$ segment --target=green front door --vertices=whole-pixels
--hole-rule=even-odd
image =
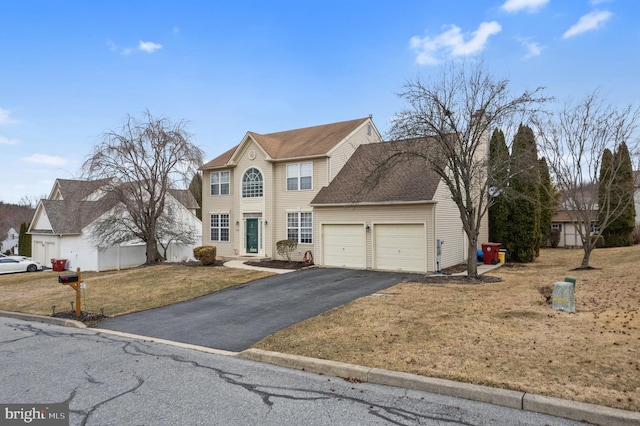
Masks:
[[[258,244],[259,240],[258,231],[258,218],[247,218],[246,221],[245,237],[246,239],[246,253],[258,253]]]

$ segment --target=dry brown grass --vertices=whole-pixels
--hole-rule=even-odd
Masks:
[[[81,273],[87,288],[83,292],[83,311],[98,313],[103,306],[105,315],[112,316],[164,306],[209,294],[226,288],[271,275],[270,273],[220,267],[187,266],[178,264],[162,264],[154,266],[115,271]],[[71,310],[70,301],[75,301],[75,292],[70,286],[58,284],[58,272],[47,271],[43,272],[0,275],[0,310],[46,315],[50,315],[52,311],[51,305],[56,305],[57,312]]]
[[[627,409],[640,412],[640,245],[628,248],[598,249],[593,253],[591,264],[599,270],[571,271],[581,262],[582,250],[546,249],[534,264],[501,267],[492,274],[502,278],[504,282],[478,285],[408,283],[395,286],[379,294],[363,298],[270,336],[254,346],[258,348],[505,388]],[[540,288],[561,280],[568,275],[577,277],[576,313],[556,312],[544,300]]]

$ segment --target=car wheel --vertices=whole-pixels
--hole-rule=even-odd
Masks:
[[[37,271],[37,266],[34,264],[29,264],[27,268],[27,272],[33,272]]]

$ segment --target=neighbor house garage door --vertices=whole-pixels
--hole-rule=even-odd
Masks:
[[[324,224],[322,227],[323,236],[322,240],[323,256],[323,265],[330,266],[362,269],[366,267],[365,228],[363,224]]]
[[[381,270],[421,272],[426,272],[427,267],[426,254],[426,237],[424,224],[376,224],[373,226],[374,238],[374,268]]]

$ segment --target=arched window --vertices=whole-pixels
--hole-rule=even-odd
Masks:
[[[259,197],[263,197],[263,181],[261,172],[255,168],[249,168],[245,173],[242,180],[242,195],[244,198]]]

